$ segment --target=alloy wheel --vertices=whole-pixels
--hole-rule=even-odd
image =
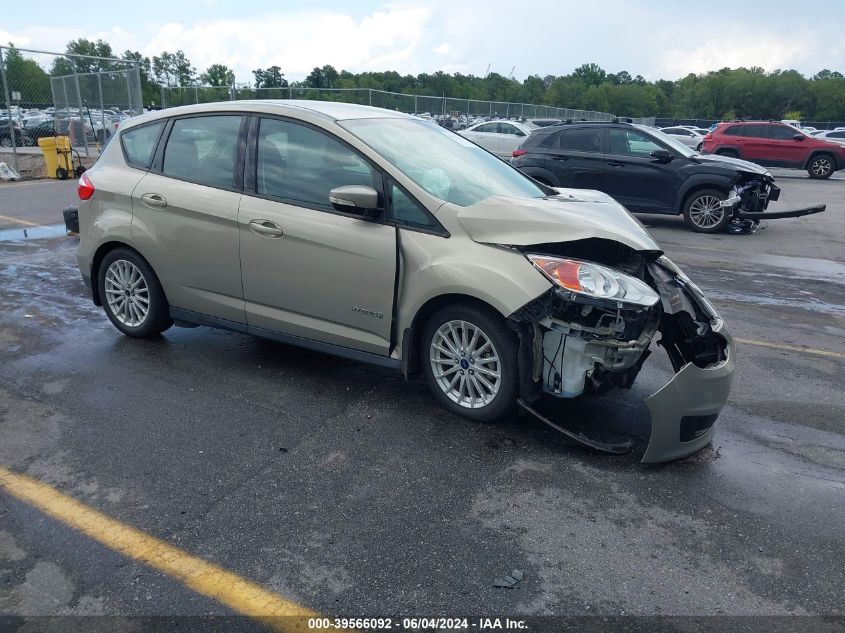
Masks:
[[[439,327],[432,338],[430,346],[430,361],[433,375],[437,384],[446,396],[461,407],[476,409],[486,406],[492,402],[498,393],[502,381],[500,356],[491,339],[477,326],[469,322],[461,320],[451,320]]]
[[[819,157],[812,162],[811,169],[816,176],[823,177],[830,173],[832,166],[830,159],[823,157]]]
[[[110,310],[116,319],[121,323],[130,327],[137,327],[143,324],[149,314],[150,300],[150,294],[148,285],[140,269],[129,261],[120,259],[113,262],[109,267],[105,276],[105,288],[106,300]]]
[[[721,204],[721,200],[717,197],[713,195],[702,195],[694,200],[690,206],[689,211],[689,219],[698,227],[704,229],[710,229],[718,225],[723,219],[725,211]]]

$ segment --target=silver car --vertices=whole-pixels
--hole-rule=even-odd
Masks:
[[[685,145],[697,151],[700,151],[705,137],[696,130],[686,127],[677,126],[673,127],[661,128],[660,131],[683,143]]]
[[[539,184],[462,137],[429,122],[391,111],[339,103],[296,101],[259,101],[186,106],[143,115],[126,122],[81,181],[79,268],[96,302],[119,331],[134,337],[153,337],[173,326],[217,326],[393,368],[409,376],[421,371],[436,397],[448,410],[478,421],[496,420],[520,407],[555,425],[539,409],[544,401],[631,387],[657,336],[677,372],[668,384],[646,400],[652,416],[652,434],[643,462],[668,461],[691,453],[711,442],[716,417],[727,400],[734,373],[734,346],[721,318],[698,289],[663,253],[639,222],[608,196],[592,191],[553,189]]]

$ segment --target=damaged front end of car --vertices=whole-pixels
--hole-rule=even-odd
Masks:
[[[573,432],[540,413],[533,404],[544,396],[563,398],[604,394],[614,388],[631,388],[649,353],[653,341],[667,352],[676,374],[668,383],[646,400],[653,421],[650,441],[642,459],[643,463],[665,462],[691,454],[712,441],[714,423],[729,394],[734,374],[734,346],[722,320],[701,292],[660,250],[642,252],[612,241],[593,238],[578,241],[517,247],[553,284],[553,288],[510,315],[508,321],[520,337],[520,406],[574,439],[604,451],[622,452],[630,447],[630,442],[608,442],[587,437],[583,432]]]

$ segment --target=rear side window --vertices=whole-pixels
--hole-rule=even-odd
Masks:
[[[260,123],[257,150],[257,193],[327,210],[333,209],[328,199],[332,188],[348,185],[374,186],[373,170],[365,160],[345,145],[323,133],[303,125],[275,119],[262,119]]]
[[[218,116],[196,117],[175,120],[165,148],[162,174],[212,187],[229,188],[234,187],[234,175],[241,118],[239,115],[222,115]]]
[[[558,146],[561,150],[585,152],[597,153],[601,151],[601,131],[594,128],[589,128],[585,129],[575,129],[566,131],[562,133],[559,139]]]
[[[727,128],[722,132],[725,135],[736,136],[740,136],[741,126],[731,126]]]
[[[135,128],[125,131],[121,136],[122,143],[126,159],[129,164],[140,169],[148,169],[150,165],[155,147],[164,125],[164,121]]]
[[[825,138],[834,138],[845,139],[845,131],[841,131],[839,132],[831,132],[826,134]]]

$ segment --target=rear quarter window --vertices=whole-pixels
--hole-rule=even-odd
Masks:
[[[165,123],[162,121],[124,131],[120,136],[125,158],[130,165],[142,169],[148,169],[152,160],[153,153]]]

